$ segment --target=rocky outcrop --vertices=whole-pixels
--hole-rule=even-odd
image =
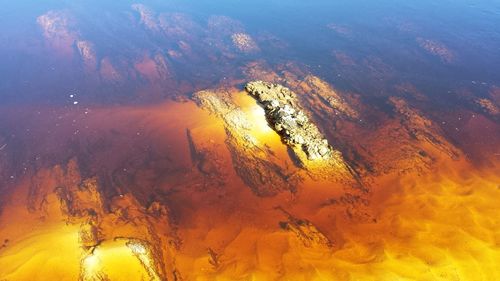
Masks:
[[[255,81],[247,84],[245,88],[248,93],[252,95],[265,110],[267,119],[270,125],[281,137],[283,141],[291,148],[302,167],[309,171],[311,176],[342,180],[349,180],[353,179],[354,172],[344,160],[341,152],[329,145],[328,141],[313,122],[309,118],[299,104],[295,93],[283,86],[261,81]]]
[[[294,93],[287,88],[277,84],[273,84],[260,81],[256,81],[247,84],[245,89],[258,100],[258,102],[264,106],[267,117],[274,130],[282,136],[284,142],[292,146],[299,146],[306,153],[308,160],[329,159],[334,153],[334,151],[320,132],[318,128],[314,125],[296,103],[296,97]]]

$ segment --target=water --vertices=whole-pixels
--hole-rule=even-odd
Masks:
[[[56,270],[42,273],[47,279],[92,280],[97,277],[124,278],[120,268],[133,268],[138,277],[192,280],[322,280],[424,280],[497,280],[500,276],[495,261],[499,259],[497,206],[500,157],[500,1],[393,1],[210,0],[102,1],[21,1],[2,2],[0,10],[0,238],[0,280],[32,280],[47,259]],[[318,172],[300,165],[292,149],[286,146],[265,120],[263,109],[243,89],[246,83],[257,78],[283,84],[297,93],[300,104],[341,158],[353,178],[337,180],[331,166]],[[221,116],[200,105],[196,92],[209,89],[233,110]],[[96,245],[84,246],[82,229],[96,226]],[[235,129],[234,120],[250,124],[247,136]],[[72,249],[61,255],[57,245],[63,243]],[[139,249],[142,255],[134,255],[129,249]],[[343,113],[341,106],[350,108],[351,114]],[[60,266],[71,259],[71,267]],[[283,181],[294,188],[282,188]]]
[[[191,82],[192,86],[179,94],[189,94],[196,85],[213,85],[226,76],[237,76],[237,68],[252,60],[264,59],[272,65],[292,61],[305,65],[309,70],[345,90],[355,91],[365,96],[394,94],[393,86],[405,82],[410,82],[433,98],[439,96],[448,102],[456,100],[455,95],[446,93],[462,88],[468,88],[477,93],[485,92],[481,85],[496,85],[500,79],[496,66],[500,59],[498,44],[500,36],[496,27],[500,21],[498,3],[476,2],[408,2],[386,1],[375,3],[367,1],[317,1],[306,3],[301,1],[275,2],[216,1],[176,2],[151,1],[146,3],[153,11],[153,15],[179,12],[188,15],[199,27],[192,36],[198,37],[197,57],[177,62],[170,57],[172,69],[177,79]],[[101,86],[89,81],[82,81],[82,73],[78,58],[62,61],[50,54],[35,18],[51,10],[60,10],[71,18],[68,29],[80,38],[93,42],[98,60],[106,57],[116,60],[124,60],[129,64],[145,52],[159,52],[165,54],[167,48],[175,47],[177,38],[149,32],[138,21],[139,15],[130,9],[131,2],[72,2],[48,1],[43,4],[9,3],[3,9],[1,21],[3,28],[0,44],[2,59],[2,102],[37,101],[57,103],[73,89],[82,92],[94,102],[134,100],[140,81],[131,81],[126,87],[98,90]],[[232,24],[239,25],[263,45],[259,54],[241,55],[227,58],[216,48],[199,41],[220,31],[214,30],[205,35],[208,19],[214,15],[225,15],[235,20]],[[450,58],[440,58],[419,46],[418,38],[438,43],[449,53]],[[344,65],[335,57],[335,53],[351,58],[353,65]]]

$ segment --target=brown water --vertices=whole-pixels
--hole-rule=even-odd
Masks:
[[[0,12],[0,242],[0,280],[478,280],[499,280],[500,213],[496,205],[500,189],[500,77],[498,73],[500,6],[489,1],[433,3],[429,1],[414,3],[351,1],[281,2],[275,1],[220,1],[149,1],[142,3],[99,1],[49,1],[39,4],[20,2],[4,3]],[[257,79],[283,84],[297,93],[300,104],[352,171],[352,179],[332,180],[338,171],[330,167],[317,172],[297,164],[297,160],[268,124],[262,108],[243,89],[245,83]],[[246,138],[231,125],[229,117],[212,112],[196,103],[195,93],[207,89],[236,108],[250,125]],[[350,108],[349,115],[328,103],[332,97]],[[88,226],[95,232],[89,242],[84,231]]]

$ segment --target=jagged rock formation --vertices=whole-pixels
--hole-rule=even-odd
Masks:
[[[395,170],[405,173],[412,171],[421,171],[429,169],[436,160],[431,146],[453,158],[457,158],[459,151],[446,138],[443,131],[420,112],[412,108],[401,98],[395,98],[402,102],[396,110],[397,114],[388,116],[363,103],[356,95],[350,94],[346,95],[336,90],[326,82],[318,77],[302,72],[291,64],[284,66],[277,73],[263,61],[257,61],[247,65],[243,70],[248,79],[262,80],[285,85],[296,94],[296,101],[311,120],[316,121],[321,131],[323,129],[330,142],[335,142],[335,150],[342,150],[342,157],[349,165],[350,173],[360,180],[371,174],[384,173]],[[315,174],[328,174],[324,169],[311,169],[311,163],[320,163],[325,161],[310,161],[304,156],[305,160],[303,166],[307,166],[309,170],[320,170]],[[300,146],[295,152],[301,156]],[[374,132],[372,126],[376,126],[378,130]]]
[[[238,108],[231,100],[229,95],[224,92],[217,92],[203,91],[195,94],[194,99],[201,107],[216,115],[224,121],[225,128],[227,137],[226,144],[231,154],[234,168],[242,180],[257,194],[261,196],[268,196],[275,195],[277,192],[286,190],[295,192],[299,179],[293,170],[289,171],[286,167],[282,167],[269,159],[273,159],[273,155],[268,152],[260,145],[258,141],[250,132],[253,125],[247,118],[241,109]]]
[[[292,146],[300,146],[307,155],[309,160],[328,159],[333,156],[334,150],[328,145],[328,141],[322,135],[314,124],[310,122],[308,118],[295,102],[296,98],[295,94],[288,89],[280,85],[268,83],[260,81],[256,81],[247,84],[245,89],[259,101],[264,107],[266,111],[266,116],[273,127],[283,138],[286,143]]]
[[[342,154],[331,147],[326,139],[316,126],[309,119],[300,106],[297,101],[296,94],[289,89],[280,85],[259,81],[255,81],[247,84],[245,88],[248,93],[255,97],[260,104],[264,107],[268,121],[273,129],[280,135],[285,143],[290,146],[303,167],[305,168],[315,176],[328,177],[342,179],[351,179],[353,172],[343,159]]]

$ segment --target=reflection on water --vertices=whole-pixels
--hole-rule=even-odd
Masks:
[[[500,258],[498,199],[500,158],[500,51],[500,4],[489,1],[426,1],[402,3],[388,0],[375,3],[367,1],[155,1],[46,1],[38,5],[27,1],[5,2],[0,10],[0,209],[0,280],[128,280],[133,273],[137,280],[411,280],[499,280],[497,262]],[[333,162],[304,162],[297,149],[283,143],[261,105],[243,90],[245,83],[260,79],[287,87],[296,94],[297,104],[339,153]]]

